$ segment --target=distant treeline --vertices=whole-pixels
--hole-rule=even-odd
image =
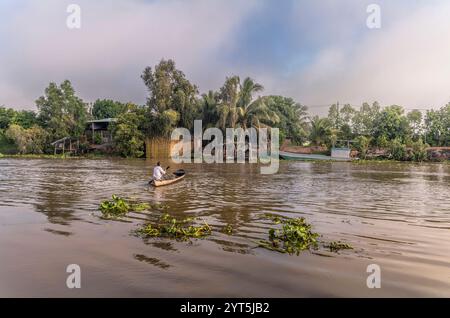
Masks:
[[[421,160],[425,159],[427,146],[450,146],[450,103],[437,110],[430,109],[424,113],[418,110],[407,112],[403,107],[396,105],[382,107],[376,102],[370,104],[365,102],[359,109],[346,104],[340,106],[336,104],[330,105],[327,117],[309,116],[307,107],[288,97],[278,96],[262,96],[263,86],[248,77],[242,80],[237,76],[227,77],[222,87],[215,91],[200,94],[198,87],[190,82],[182,71],[177,69],[174,60],[163,60],[153,68],[147,67],[143,72],[141,77],[148,91],[147,102],[144,106],[105,99],[95,101],[91,107],[77,96],[69,80],[58,85],[50,82],[43,95],[36,100],[37,112],[29,111],[17,111],[10,108],[0,107],[0,152],[35,153],[51,152],[50,142],[68,136],[76,138],[83,135],[87,119],[118,118],[110,127],[115,143],[115,149],[118,154],[128,157],[139,157],[143,155],[145,137],[168,137],[175,127],[184,127],[192,130],[194,120],[199,119],[203,120],[203,128],[216,127],[221,128],[276,127],[280,129],[281,139],[289,138],[294,144],[331,146],[339,140],[354,140],[353,147],[360,151],[360,156],[364,157],[368,150],[375,147],[389,149],[391,158]],[[413,154],[408,157],[406,148],[413,148]]]

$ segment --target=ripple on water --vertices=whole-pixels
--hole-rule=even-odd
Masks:
[[[140,160],[25,160],[2,159],[0,163],[0,215],[7,217],[9,224],[32,224],[27,215],[39,216],[39,224],[45,220],[42,230],[53,239],[62,238],[76,242],[82,223],[93,223],[97,228],[106,225],[101,233],[112,227],[111,222],[99,219],[97,209],[99,202],[115,194],[144,201],[165,203],[174,215],[192,215],[202,217],[218,231],[208,241],[228,255],[258,255],[251,240],[265,238],[271,225],[261,218],[262,213],[278,213],[290,216],[304,216],[326,240],[344,239],[356,247],[355,257],[377,257],[393,262],[392,266],[418,264],[431,271],[440,270],[448,264],[450,216],[450,165],[411,165],[405,164],[355,165],[344,163],[281,162],[279,174],[262,176],[256,166],[231,164],[215,165],[171,165],[173,170],[183,167],[189,173],[183,181],[164,188],[149,188],[146,183],[151,174],[151,163]],[[145,251],[133,253],[133,262],[169,272],[182,266],[169,253],[178,253],[184,246],[162,240],[147,240],[146,248],[160,250],[162,254],[152,255]],[[146,221],[145,215],[132,215],[124,225],[134,227]],[[234,233],[231,237],[218,232],[227,224],[233,225]],[[209,247],[203,251],[203,244],[196,253],[213,253],[209,244],[204,243]],[[136,245],[138,241],[130,239],[130,244]],[[119,238],[129,237],[128,231]],[[290,258],[285,262],[296,262]]]

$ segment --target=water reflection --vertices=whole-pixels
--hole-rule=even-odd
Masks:
[[[43,230],[52,234],[59,235],[67,237],[73,235],[73,233],[71,232],[64,231],[52,229],[48,228],[46,228]]]
[[[160,260],[156,258],[149,257],[141,254],[135,254],[134,257],[137,260],[141,262],[146,262],[144,263],[150,264],[156,267],[158,267],[165,270],[171,267],[171,265],[167,264]]]

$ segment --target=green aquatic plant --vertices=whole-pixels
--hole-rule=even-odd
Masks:
[[[288,218],[280,216],[266,215],[269,218],[276,224],[282,224],[281,229],[275,229],[273,228],[269,229],[269,240],[262,240],[258,241],[258,246],[268,249],[284,253],[295,254],[299,255],[301,251],[314,249],[318,249],[318,240],[319,234],[312,231],[311,225],[307,223],[304,218]]]
[[[268,233],[269,235],[269,240],[261,240],[257,241],[259,247],[261,247],[282,253],[295,254],[299,255],[300,252],[307,250],[315,250],[319,249],[319,245],[330,250],[330,252],[337,252],[344,249],[353,249],[352,245],[339,241],[334,241],[327,243],[319,242],[319,234],[312,231],[312,226],[306,222],[305,218],[290,218],[285,216],[273,214],[264,214],[264,218],[272,221],[276,225],[281,224],[281,228],[270,228]]]
[[[146,211],[144,210],[149,210],[151,207],[151,205],[147,203],[131,203],[130,206],[130,211],[139,212]]]
[[[350,244],[341,242],[342,241],[333,241],[331,242],[327,243],[323,246],[331,251],[329,252],[337,252],[344,249],[353,249],[353,248]]]
[[[155,203],[150,205],[150,207],[153,209],[163,211],[161,210],[166,210],[168,209],[168,205],[161,203]]]
[[[180,219],[173,217],[166,213],[160,217],[156,224],[146,224],[135,233],[142,237],[166,237],[179,240],[188,240],[192,238],[202,238],[211,234],[212,230],[210,226],[206,222],[202,225],[195,225],[194,223],[195,219],[191,217]]]
[[[159,228],[154,227],[152,224],[147,224],[137,231],[141,236],[150,237],[156,237],[160,236],[161,232],[160,232]]]
[[[106,200],[101,203],[99,207],[99,209],[102,213],[104,217],[120,217],[124,216],[129,212],[130,208],[130,204],[124,199],[113,194],[111,200]]]
[[[222,233],[224,233],[228,235],[232,235],[234,230],[231,224],[227,224],[224,228],[223,226]]]
[[[132,211],[135,212],[139,212],[147,210],[152,206],[147,203],[130,202],[130,201],[113,194],[111,200],[105,200],[100,204],[99,209],[102,213],[104,217],[109,218],[117,218],[121,217],[126,216],[128,212]]]
[[[264,218],[271,220],[272,222],[276,224],[279,224],[283,221],[281,220],[286,218],[286,217],[279,215],[272,214],[268,213],[266,213],[265,215],[264,213]]]

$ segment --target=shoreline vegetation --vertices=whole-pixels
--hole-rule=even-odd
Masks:
[[[145,154],[145,143],[149,140],[163,139],[168,140],[174,128],[183,127],[192,132],[194,120],[202,120],[204,129],[215,127],[224,131],[228,128],[279,128],[281,145],[287,140],[294,146],[310,148],[320,147],[327,151],[334,146],[338,147],[349,142],[355,157],[366,160],[381,158],[399,161],[444,161],[450,159],[450,103],[439,108],[424,111],[407,109],[398,105],[381,106],[378,102],[364,103],[359,106],[336,103],[330,105],[327,116],[313,116],[307,106],[286,96],[262,95],[264,88],[261,84],[248,77],[242,80],[236,75],[226,77],[224,84],[219,89],[201,93],[196,85],[190,82],[182,71],[177,69],[174,61],[162,59],[155,67],[145,67],[141,77],[148,92],[147,103],[143,105],[98,98],[93,104],[87,103],[78,97],[70,81],[66,80],[59,84],[51,82],[40,97],[35,102],[36,111],[21,110],[0,106],[0,153],[2,157],[14,155],[21,159],[26,155],[30,158],[58,158],[58,151],[82,156],[102,150],[106,156],[119,156],[129,158],[142,158]],[[94,125],[103,126],[97,132]],[[440,147],[447,150],[428,150]]]
[[[0,159],[37,159],[60,160],[102,160],[106,159],[123,160],[146,160],[146,158],[124,157],[116,154],[96,153],[91,153],[75,155],[67,154],[56,154],[58,155],[50,154],[4,154],[0,153]],[[434,164],[450,164],[450,160],[425,160],[421,161],[403,160],[399,160],[384,158],[367,158],[365,159],[357,158],[350,161],[340,161],[340,163],[359,164],[361,165],[366,164],[383,164],[402,163],[400,164],[408,163],[419,164],[423,163]],[[335,162],[331,160],[328,161],[313,159],[302,159],[301,162],[328,164]],[[292,161],[288,160],[280,159],[280,161]]]
[[[94,160],[99,159],[110,159],[114,158],[127,159],[116,155],[105,154],[99,153],[90,153],[77,155],[63,154],[56,154],[58,155],[50,154],[0,154],[0,158],[5,158],[5,159],[9,158],[16,159],[63,159],[67,160],[90,159]]]

